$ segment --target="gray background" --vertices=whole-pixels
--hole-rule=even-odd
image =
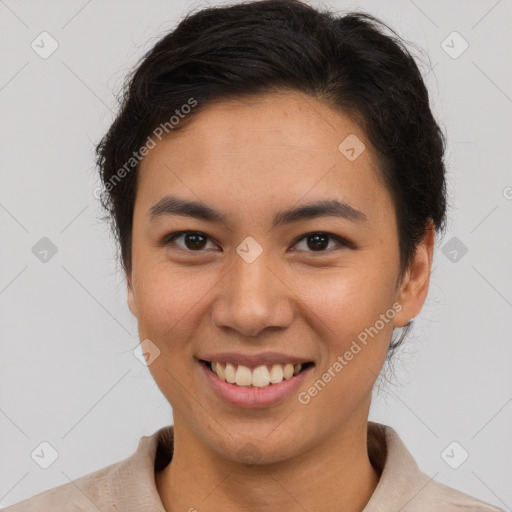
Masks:
[[[140,437],[172,422],[172,412],[145,367],[132,353],[138,342],[136,321],[127,309],[125,283],[116,263],[114,246],[93,191],[99,184],[95,171],[92,148],[111,123],[121,82],[138,58],[191,8],[205,6],[206,2],[168,1],[57,1],[37,2],[0,0],[0,79],[1,135],[0,231],[1,243],[0,292],[1,357],[0,362],[0,507],[8,505],[128,457],[136,448]],[[510,0],[349,2],[333,0],[319,4],[340,10],[363,9],[387,21],[401,36],[427,51],[422,69],[431,92],[433,109],[449,138],[447,161],[452,209],[447,235],[437,243],[430,293],[407,346],[395,364],[395,377],[375,397],[370,418],[395,427],[423,471],[437,480],[508,510],[512,508],[512,395],[510,325],[512,318],[512,203],[511,142],[512,80],[510,70],[512,7]],[[45,440],[60,454],[48,469],[42,469],[30,455]],[[30,45],[45,30],[60,45],[53,54],[43,59]],[[56,246],[56,254],[36,255],[45,236]],[[465,449],[470,457],[456,469],[448,466],[460,463]],[[51,49],[49,38],[45,40],[45,51]],[[459,56],[466,40],[470,47]]]

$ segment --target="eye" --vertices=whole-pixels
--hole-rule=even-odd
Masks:
[[[161,243],[162,247],[173,243],[183,250],[190,252],[200,252],[207,247],[209,236],[203,233],[196,231],[181,231],[168,235],[162,239]],[[315,253],[332,252],[331,250],[326,250],[329,246],[329,241],[335,241],[340,246],[345,247],[354,248],[353,244],[346,240],[330,233],[322,232],[315,232],[302,235],[293,245],[298,246],[304,239],[306,249],[298,249],[302,251]],[[182,245],[175,242],[175,241],[182,238]]]
[[[164,246],[174,242],[177,239],[182,238],[184,242],[184,246],[177,244],[182,249],[192,252],[201,252],[202,248],[203,250],[207,244],[208,236],[202,232],[192,231],[183,231],[181,232],[174,233],[165,237],[164,238],[161,243]]]
[[[295,245],[297,245],[303,240],[305,240],[305,244],[307,248],[312,249],[305,252],[333,252],[325,250],[329,244],[329,240],[335,240],[339,246],[344,246],[351,247],[352,245],[347,241],[338,236],[329,233],[323,232],[315,232],[304,235],[297,241]]]

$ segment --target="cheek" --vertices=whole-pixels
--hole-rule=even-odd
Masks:
[[[159,263],[140,268],[140,277],[136,290],[137,304],[139,312],[138,320],[140,335],[153,340],[165,350],[171,350],[182,345],[190,335],[190,331],[197,322],[197,315],[202,313],[202,297],[206,301],[210,290],[214,287],[216,280],[207,272],[201,272],[189,269],[178,269],[167,264]]]
[[[339,414],[343,414],[357,407],[369,394],[385,360],[394,325],[393,320],[397,312],[393,307],[393,276],[388,269],[384,272],[381,264],[371,264],[366,261],[342,269],[338,268],[330,275],[302,280],[300,298],[315,314],[316,329],[322,339],[323,347],[319,369],[321,381],[327,383],[314,406],[321,416],[324,410],[332,410],[332,405],[337,403]]]
[[[373,272],[357,272],[352,269],[342,276],[339,272],[331,278],[317,280],[314,288],[308,285],[308,280],[303,280],[300,298],[314,313],[316,325],[312,328],[320,334],[323,346],[318,378],[313,384],[313,388],[304,389],[305,400],[312,396],[311,403],[320,424],[332,415],[337,415],[341,418],[345,418],[349,411],[355,410],[371,393],[374,383],[380,372],[386,356],[394,325],[393,320],[397,312],[393,305],[393,297],[389,284],[393,281],[386,275],[379,282]]]
[[[310,279],[302,280],[301,298],[310,310],[308,318],[314,318],[315,325],[311,328],[321,337],[321,357],[316,378],[300,391],[299,402],[305,406],[299,410],[305,419],[307,414],[307,429],[316,430],[326,435],[339,427],[339,422],[344,421],[355,411],[366,411],[364,404],[369,402],[375,381],[380,372],[387,353],[389,341],[393,328],[393,309],[385,316],[390,307],[390,293],[385,280],[379,283],[375,283],[375,276],[352,268],[343,274],[338,270],[335,277],[318,280],[314,288]],[[383,313],[385,320],[380,320]]]
[[[195,365],[193,349],[190,341],[199,324],[197,316],[202,314],[200,300],[206,293],[205,287],[198,279],[194,279],[194,272],[177,271],[168,266],[157,263],[144,269],[139,265],[140,277],[136,290],[137,304],[139,313],[138,318],[139,336],[141,340],[149,339],[159,348],[159,355],[149,366],[149,370],[155,382],[175,411],[185,412],[194,408],[189,402],[188,394],[183,392],[182,383],[188,381]]]
[[[326,330],[328,339],[339,341],[333,341],[341,350],[348,341],[354,339],[367,328],[371,328],[377,322],[378,330],[389,335],[393,328],[392,320],[394,313],[388,311],[393,305],[393,280],[394,276],[383,272],[378,268],[373,268],[362,264],[359,268],[354,267],[337,270],[329,275],[327,272],[308,277],[302,276],[299,295],[302,301],[311,308]],[[388,313],[384,323],[378,322],[382,315]]]

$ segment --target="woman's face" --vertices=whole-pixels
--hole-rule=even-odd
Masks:
[[[211,106],[197,116],[186,129],[166,136],[141,162],[133,222],[132,273],[128,276],[130,309],[138,320],[140,337],[151,356],[149,370],[173,409],[175,422],[206,449],[231,461],[255,459],[269,463],[287,459],[335,438],[341,431],[366,425],[372,387],[384,361],[394,326],[403,326],[420,311],[427,291],[431,248],[419,252],[417,269],[397,284],[399,272],[398,236],[393,201],[379,178],[369,141],[357,124],[320,101],[296,92],[262,96],[241,102],[234,100]],[[239,383],[258,382],[256,388],[224,382],[201,361],[241,364]],[[222,215],[221,221],[190,207],[187,214],[172,213],[171,202],[151,211],[153,206],[171,196],[178,201],[195,202]],[[283,374],[275,364],[310,362],[298,375],[278,382]],[[304,208],[320,202],[333,205],[338,201],[340,205],[322,214],[321,208]],[[301,209],[297,215],[283,215],[283,211]],[[182,231],[192,232],[172,239],[171,234]],[[265,385],[271,377],[277,382]]]

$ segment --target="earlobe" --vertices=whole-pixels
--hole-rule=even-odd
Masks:
[[[402,308],[400,312],[396,315],[394,323],[396,327],[404,327],[410,320],[418,315],[422,308],[428,293],[432,263],[435,232],[432,221],[430,221],[425,234],[422,240],[417,247],[413,262],[406,274],[399,289],[396,300],[401,304]]]
[[[138,316],[138,312],[134,293],[130,276],[128,279],[127,277],[127,298],[128,306],[132,314],[137,318]]]

